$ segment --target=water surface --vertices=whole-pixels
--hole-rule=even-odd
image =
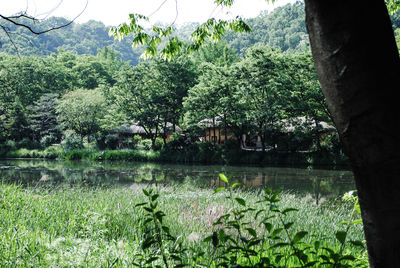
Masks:
[[[318,200],[323,197],[335,197],[354,189],[353,176],[352,171],[340,170],[333,170],[281,167],[253,167],[206,165],[182,165],[116,161],[110,162],[42,160],[0,160],[0,179],[4,182],[21,184],[32,187],[43,186],[55,186],[65,184],[73,185],[102,186],[128,186],[139,183],[151,183],[175,185],[190,185],[203,188],[215,188],[225,185],[220,180],[218,174],[223,173],[227,175],[232,175],[232,181],[242,182],[246,188],[255,188],[266,187],[288,191],[302,195],[309,195]]]

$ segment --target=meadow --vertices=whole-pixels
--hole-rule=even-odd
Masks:
[[[190,185],[157,186],[146,184],[133,184],[129,187],[89,187],[81,185],[69,185],[26,187],[0,183],[0,263],[2,267],[84,267],[258,267],[363,267],[369,267],[360,220],[354,205],[355,198],[348,194],[346,200],[335,198],[318,205],[309,197],[297,197],[291,193],[241,189],[234,184],[217,190],[203,189]]]

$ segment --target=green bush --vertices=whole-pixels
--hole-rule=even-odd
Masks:
[[[30,140],[32,139],[27,138],[23,138],[22,140],[16,143],[16,147],[18,148],[35,149],[39,148],[40,146],[41,145],[37,142]]]
[[[62,142],[61,144],[65,151],[68,152],[74,150],[78,150],[83,148],[83,142],[81,137],[77,135],[72,134],[72,135],[67,136]]]
[[[90,159],[94,151],[89,149],[75,149],[77,150],[66,151],[64,155],[63,156],[64,159],[69,160],[77,160],[86,159]]]
[[[63,155],[64,151],[63,147],[62,146],[54,145],[55,146],[50,146],[45,149],[42,154],[43,156],[43,158],[54,159],[58,158]]]
[[[360,217],[361,213],[357,197],[350,193],[344,195],[343,200],[352,204],[353,208],[350,217],[341,223],[343,227],[339,228],[334,234],[335,243],[329,244],[316,238],[309,239],[310,231],[296,228],[296,218],[292,216],[298,209],[287,207],[280,203],[280,193],[266,188],[258,203],[263,205],[257,208],[249,205],[245,199],[238,196],[234,188],[240,186],[240,183],[231,183],[229,178],[220,173],[220,178],[227,186],[216,189],[215,193],[224,192],[231,208],[228,212],[222,214],[212,225],[212,233],[202,241],[211,246],[212,252],[207,252],[201,247],[187,247],[179,237],[173,235],[169,226],[165,223],[164,218],[167,214],[159,208],[158,198],[161,194],[150,189],[142,189],[147,201],[135,205],[138,215],[143,215],[143,225],[141,229],[146,230],[140,237],[142,251],[136,252],[134,265],[138,267],[151,267],[155,266],[174,267],[311,267],[356,267],[367,266],[366,259],[348,250],[348,245],[365,250],[365,243],[360,240],[352,240],[349,234],[352,227],[362,223]],[[209,258],[200,258],[207,254]],[[187,255],[193,256],[188,260]]]
[[[141,150],[148,150],[152,149],[152,141],[149,139],[143,139],[139,141],[136,146],[136,149]]]
[[[157,151],[161,150],[163,148],[164,144],[164,143],[163,139],[158,137],[159,138],[156,138],[154,147],[153,149]]]
[[[48,136],[44,136],[40,141],[40,145],[44,148],[45,148],[52,145],[53,144],[55,144],[59,142],[59,138],[53,135],[46,135]]]
[[[133,141],[135,145],[139,143],[142,139],[143,138],[139,135],[134,135],[133,137]]]

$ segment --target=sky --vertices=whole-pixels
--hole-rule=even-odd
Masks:
[[[279,0],[274,4],[270,4],[265,0],[235,0],[234,6],[230,8],[216,8],[213,0],[10,0],[0,0],[0,14],[7,15],[11,15],[21,11],[26,11],[30,15],[43,19],[49,16],[60,16],[72,19],[76,18],[75,22],[82,23],[92,20],[102,21],[106,26],[115,26],[126,21],[130,13],[138,13],[150,17],[152,23],[158,22],[169,23],[175,22],[178,26],[188,22],[203,22],[212,17],[228,19],[233,18],[239,15],[244,18],[249,18],[257,16],[260,12],[266,10],[270,11],[279,6],[289,3],[295,2],[295,0]]]

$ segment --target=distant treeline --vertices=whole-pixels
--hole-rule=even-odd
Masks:
[[[125,39],[120,42],[110,37],[108,33],[109,27],[98,21],[91,21],[81,24],[73,23],[67,27],[40,35],[34,36],[25,29],[21,27],[17,27],[5,21],[0,21],[0,24],[11,32],[12,43],[9,37],[2,31],[0,31],[0,52],[11,54],[47,56],[58,51],[68,51],[80,54],[85,54],[96,55],[98,50],[107,47],[115,51],[122,60],[129,61],[132,65],[136,65],[139,61],[139,56],[143,53],[143,48],[132,48],[132,38]],[[256,44],[261,44],[271,46],[286,51],[297,52],[308,50],[308,38],[304,20],[304,4],[300,1],[277,8],[272,12],[268,13],[265,12],[254,18],[246,20],[253,32],[240,34],[228,33],[225,39],[229,47],[243,57],[247,49]],[[56,17],[52,17],[38,24],[44,29],[65,24],[69,21],[64,18]],[[196,23],[189,23],[179,28],[178,28],[175,34],[183,39],[187,39],[198,24]],[[398,16],[394,16],[394,23],[395,27],[399,27],[399,21]],[[29,20],[24,22],[29,24]]]
[[[92,21],[85,24],[73,24],[66,28],[43,35],[31,37],[36,46],[27,45],[20,28],[21,35],[15,35],[14,43],[19,46],[18,51],[22,56],[11,55],[17,51],[1,36],[1,46],[0,64],[0,153],[21,148],[44,148],[61,142],[66,149],[78,149],[86,146],[113,150],[121,141],[117,130],[134,123],[143,129],[153,148],[157,147],[157,137],[166,143],[167,126],[180,126],[186,133],[186,138],[193,142],[203,135],[205,125],[198,124],[203,120],[209,120],[209,127],[223,129],[236,139],[238,147],[243,134],[260,137],[263,149],[285,141],[288,150],[339,151],[337,137],[321,136],[317,129],[306,132],[292,131],[283,136],[277,123],[299,117],[308,118],[317,125],[322,121],[331,123],[309,51],[304,24],[304,3],[297,2],[276,9],[271,14],[262,14],[248,21],[254,33],[238,35],[228,34],[224,41],[209,44],[193,55],[182,55],[171,61],[156,59],[138,62],[136,57],[141,51],[132,52],[129,42],[116,43],[108,36],[106,27],[100,23]],[[45,22],[54,25],[65,23],[65,19],[53,18]],[[179,29],[182,36],[187,36],[193,24]],[[400,17],[396,14],[392,17],[394,27],[400,26]],[[174,150],[184,146],[181,136],[177,135],[178,145]],[[126,45],[130,51],[119,50]],[[124,60],[129,54],[131,62]]]
[[[211,120],[208,127],[225,129],[240,145],[242,134],[261,137],[262,147],[277,144],[283,140],[296,150],[305,141],[316,150],[325,144],[319,137],[318,130],[302,133],[292,132],[282,136],[277,123],[292,118],[307,117],[314,123],[330,120],[313,65],[311,56],[307,53],[287,53],[265,46],[254,46],[248,50],[245,57],[241,58],[224,43],[215,43],[206,46],[194,55],[183,55],[172,61],[155,59],[133,66],[119,59],[114,51],[107,48],[100,50],[96,56],[63,52],[46,57],[32,56],[17,56],[0,54],[0,140],[2,144],[17,143],[9,148],[42,148],[62,142],[67,148],[74,149],[82,148],[84,144],[112,149],[120,142],[119,129],[134,123],[145,131],[143,136],[151,141],[151,146],[155,148],[157,136],[166,143],[166,134],[171,131],[171,125],[183,128],[186,132],[186,137],[193,141],[204,135],[204,125],[198,124],[203,120]]]

